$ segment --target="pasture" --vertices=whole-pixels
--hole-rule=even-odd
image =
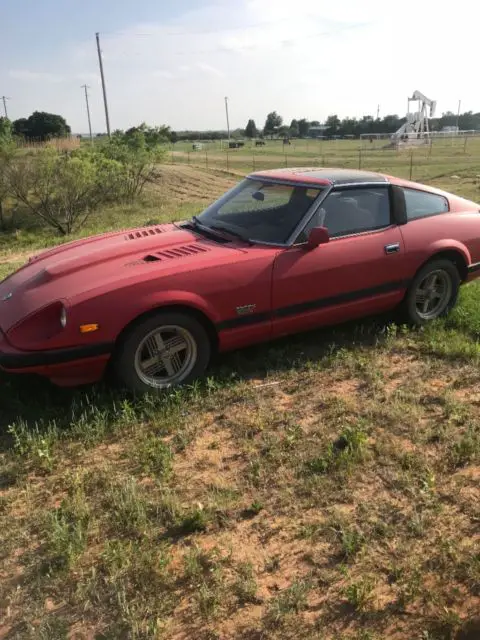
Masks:
[[[321,167],[336,166],[348,168],[359,168],[382,172],[405,178],[411,178],[420,182],[440,178],[445,179],[452,175],[461,175],[479,171],[480,137],[436,138],[432,140],[432,144],[400,149],[384,149],[389,140],[375,140],[371,143],[367,140],[292,140],[290,145],[284,145],[281,140],[265,140],[265,146],[256,147],[254,141],[245,140],[245,146],[239,149],[229,149],[226,141],[202,142],[202,150],[193,151],[191,142],[180,142],[170,146],[168,158],[171,163],[191,165],[202,168],[226,170],[245,174],[254,170],[269,169],[280,167],[317,166]]]
[[[475,282],[463,288],[458,306],[448,318],[417,332],[396,324],[396,317],[383,317],[317,331],[218,357],[204,380],[195,385],[138,401],[107,385],[65,391],[33,378],[0,376],[0,639],[212,639],[471,640],[480,636],[480,490],[480,286]],[[185,218],[199,211],[252,168],[252,148],[228,151],[212,144],[195,153],[177,144],[140,205],[116,206],[94,214],[81,234]],[[480,202],[480,142],[472,139],[413,150],[414,177]],[[0,278],[17,268],[30,254],[61,240],[19,215],[16,229],[0,235]],[[358,142],[310,142],[287,147],[287,165],[359,166]],[[412,155],[409,151],[365,150],[361,166],[408,177]],[[255,149],[256,169],[285,165],[283,144]]]

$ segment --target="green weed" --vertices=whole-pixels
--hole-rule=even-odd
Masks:
[[[349,604],[358,612],[365,612],[368,608],[373,597],[373,590],[375,586],[375,580],[370,577],[365,577],[349,584],[344,590],[344,594]]]
[[[275,597],[270,600],[266,614],[266,621],[267,626],[271,626],[277,624],[286,616],[292,613],[298,613],[307,608],[308,605],[307,598],[312,586],[311,582],[304,580],[297,580],[281,592]]]

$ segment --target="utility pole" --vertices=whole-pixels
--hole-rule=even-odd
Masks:
[[[225,102],[226,116],[227,124],[228,138],[229,143],[230,141],[230,129],[229,120],[228,101],[228,97],[225,97]]]
[[[8,118],[8,114],[7,110],[6,101],[10,99],[11,98],[5,97],[7,96],[2,96],[3,104],[4,108],[5,118],[9,119]]]
[[[103,68],[102,54],[101,54],[99,34],[97,31],[96,35],[97,51],[98,51],[99,65],[101,77],[102,86],[104,103],[105,111],[106,123],[107,133],[109,137],[111,136],[110,127],[109,114],[108,109],[106,89],[104,73]]]
[[[377,121],[379,118],[380,106],[378,103],[377,108]]]
[[[457,118],[456,125],[457,129],[457,133],[458,135],[459,127],[459,122],[460,112],[461,104],[461,100],[459,100],[458,105]]]
[[[88,86],[86,84],[81,86],[84,88],[85,92],[85,96],[86,106],[88,121],[90,140],[90,141],[93,146],[93,139],[91,123],[90,111],[89,106],[88,93],[87,88],[88,90]]]

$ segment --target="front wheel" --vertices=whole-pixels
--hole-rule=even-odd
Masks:
[[[211,348],[208,336],[202,325],[194,318],[185,313],[160,312],[141,321],[130,330],[120,344],[114,359],[114,370],[120,382],[132,391],[144,393],[150,391],[160,390],[190,382],[203,374],[210,360]]]
[[[409,288],[405,300],[404,307],[408,321],[418,325],[423,325],[448,313],[455,304],[457,299],[460,285],[460,278],[457,268],[449,259],[437,259],[428,263],[418,272]]]

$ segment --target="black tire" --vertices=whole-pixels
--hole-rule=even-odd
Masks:
[[[134,324],[131,329],[126,332],[118,346],[113,359],[113,372],[118,382],[133,392],[140,393],[154,392],[171,387],[190,383],[203,375],[209,363],[211,354],[211,346],[209,338],[205,329],[195,318],[185,313],[160,311]],[[191,349],[194,353],[188,363],[182,375],[180,370],[179,378],[169,383],[161,383],[169,376],[166,369],[167,376],[148,376],[143,366],[152,354],[148,347],[152,333],[155,341],[157,335],[163,336],[172,334],[172,338],[184,339],[187,345],[186,350]],[[158,361],[157,367],[163,365],[162,353],[171,353],[165,349],[156,353],[149,361],[156,357]],[[148,384],[146,378],[157,380],[158,384]],[[173,331],[173,327],[178,328],[177,334]],[[172,370],[172,357],[170,357],[170,367]],[[165,345],[171,340],[167,338]],[[145,352],[147,357],[142,359]]]
[[[429,322],[445,315],[455,306],[458,296],[461,279],[457,268],[453,262],[447,259],[438,258],[432,260],[423,266],[416,275],[411,284],[407,292],[403,305],[403,311],[405,319],[410,323],[418,326],[422,326]],[[438,277],[444,284],[445,289],[443,299],[438,304],[437,309],[433,306],[431,314],[422,312],[419,308],[422,304],[422,286],[428,277],[438,273]]]

